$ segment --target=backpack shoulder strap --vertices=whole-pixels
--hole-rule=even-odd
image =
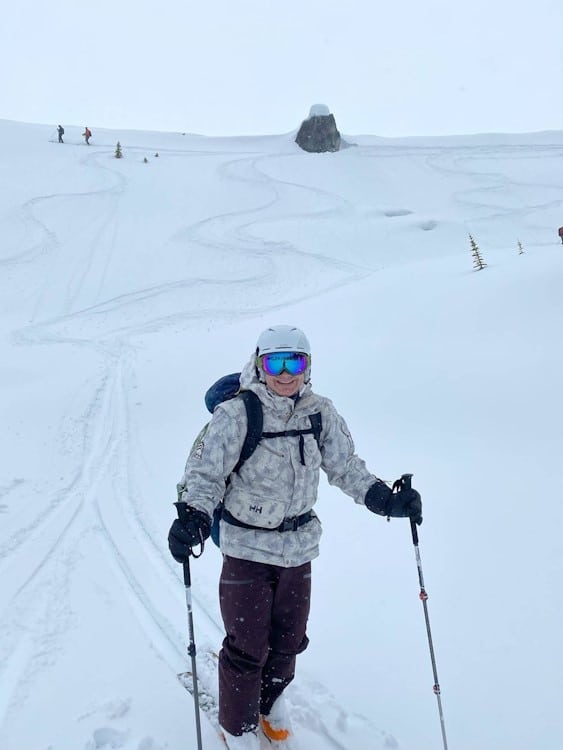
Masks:
[[[320,438],[322,430],[322,416],[320,412],[316,412],[309,417],[313,434],[318,446],[319,450],[321,449]]]
[[[310,415],[309,414],[310,426],[308,429],[292,429],[279,432],[266,432],[262,433],[262,438],[293,437],[299,437],[299,451],[301,464],[305,466],[304,435],[312,434],[317,444],[319,451],[321,450],[320,438],[322,429],[322,417],[320,411]]]
[[[238,397],[243,400],[246,410],[248,427],[244,442],[241,451],[240,458],[232,472],[238,472],[245,462],[255,451],[262,437],[263,423],[263,415],[262,406],[259,398],[253,391],[241,391]]]

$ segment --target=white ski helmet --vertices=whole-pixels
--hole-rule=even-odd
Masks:
[[[310,344],[304,332],[294,326],[284,325],[276,325],[268,328],[261,333],[258,339],[256,353],[258,357],[268,353],[279,351],[291,351],[304,353],[310,356],[311,352]]]

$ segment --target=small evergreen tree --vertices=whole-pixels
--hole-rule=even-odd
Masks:
[[[522,244],[520,240],[518,240],[518,254],[524,254],[524,252],[525,252]]]
[[[481,252],[476,242],[471,234],[469,234],[470,243],[471,251],[473,259],[473,266],[474,270],[481,270],[487,266],[482,257]]]
[[[117,159],[123,158],[122,148],[120,142],[118,141],[116,145],[115,154],[114,154]]]

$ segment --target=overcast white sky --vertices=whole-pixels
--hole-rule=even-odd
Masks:
[[[68,125],[182,131],[209,134],[252,134],[289,132],[298,126],[314,102],[327,103],[344,133],[390,135],[466,133],[497,131],[516,132],[563,128],[563,3],[559,0],[398,0],[381,4],[373,0],[160,0],[99,0],[90,3],[77,0],[7,0],[3,4],[0,29],[0,118]]]

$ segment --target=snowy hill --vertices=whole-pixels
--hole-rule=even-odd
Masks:
[[[72,126],[58,145],[54,127],[0,121],[0,332],[2,429],[0,482],[0,746],[4,750],[178,750],[195,747],[193,704],[175,675],[188,669],[186,613],[180,567],[168,555],[166,537],[187,449],[207,417],[202,397],[208,385],[224,373],[240,370],[265,325],[287,322],[303,327],[312,342],[314,390],[330,397],[348,421],[359,452],[373,472],[391,481],[409,470],[425,504],[420,542],[450,750],[563,750],[560,638],[563,504],[560,487],[563,357],[561,350],[563,251],[556,229],[563,224],[563,133],[398,139],[344,136],[356,145],[337,154],[305,155],[291,137],[210,138],[187,134],[96,130],[88,147]],[[314,563],[310,647],[301,657],[289,696],[304,750],[433,750],[442,745],[409,524],[374,517],[323,481],[317,508],[324,530],[321,555]],[[223,637],[216,593],[220,556],[212,544],[192,566],[195,628],[203,678],[213,684],[213,656]],[[468,233],[478,241],[487,269],[473,272]],[[222,747],[210,722],[203,720],[204,748]],[[113,157],[119,139],[125,158]]]

